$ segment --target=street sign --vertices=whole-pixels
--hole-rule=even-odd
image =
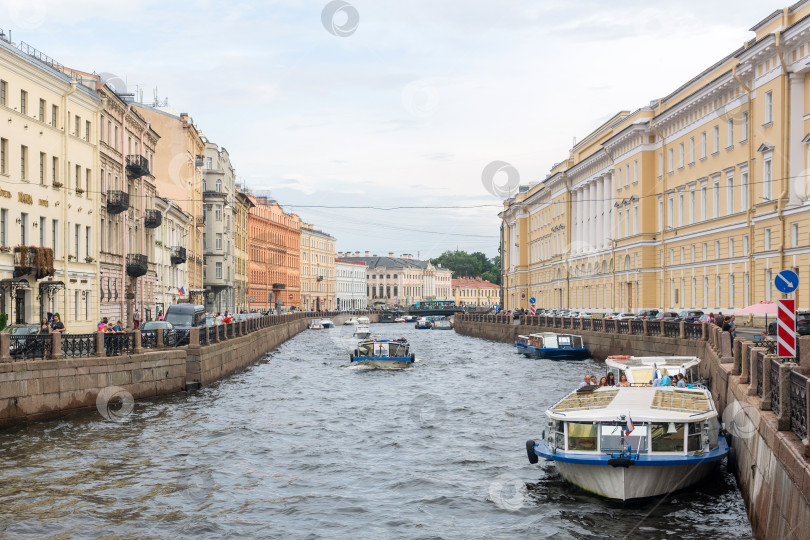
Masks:
[[[531,297],[529,301],[531,305],[536,303],[536,300],[533,296],[532,299]]]
[[[777,301],[778,308],[777,331],[777,356],[782,357],[796,357],[796,328],[795,305],[795,300],[791,299],[781,299]]]
[[[775,279],[775,287],[781,292],[785,294],[789,294],[793,292],[797,289],[799,282],[798,274],[791,270],[783,270],[778,273]]]
[[[293,294],[289,294],[289,299],[293,299],[294,295],[293,297]]]

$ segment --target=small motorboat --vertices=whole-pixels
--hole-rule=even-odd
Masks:
[[[416,322],[418,319],[418,317],[413,315],[406,315],[403,317],[406,322]]]
[[[355,328],[353,336],[356,338],[364,339],[369,338],[371,334],[370,327],[367,325],[358,324]]]
[[[525,335],[518,335],[515,341],[515,345],[517,352],[521,353],[525,352],[529,345],[529,337]]]
[[[407,322],[405,318],[403,317],[398,317],[392,322],[397,323],[403,323]]]
[[[324,318],[320,320],[324,328],[332,328],[334,327],[334,323],[332,319],[328,318]]]
[[[350,317],[350,318],[346,320],[343,324],[344,325],[357,325],[358,323],[358,319],[354,317]]]
[[[324,327],[320,319],[313,319],[309,325],[309,329],[321,330],[325,328]]]
[[[520,351],[527,357],[545,358],[555,360],[583,360],[589,358],[590,354],[587,348],[585,348],[581,336],[566,334],[559,334],[551,332],[544,332],[528,335],[528,345]]]
[[[434,330],[453,330],[452,324],[447,320],[438,320],[433,323],[432,328]]]
[[[364,365],[375,368],[382,369],[397,369],[409,367],[415,362],[415,355],[410,353],[408,341],[404,337],[397,339],[368,339],[360,342],[357,348],[350,356],[351,365]]]
[[[370,320],[369,317],[365,316],[361,316],[357,318],[357,324],[363,324],[368,325],[370,324]]]
[[[719,425],[717,412],[710,392],[701,384],[693,383],[695,388],[648,386],[585,386],[568,394],[546,411],[547,423],[541,441],[528,440],[526,446],[529,462],[535,464],[541,458],[554,462],[562,477],[569,482],[589,492],[608,498],[622,500],[637,499],[667,494],[695,483],[707,476],[730,451]]]
[[[432,321],[425,317],[421,317],[416,321],[415,326],[416,329],[431,329],[433,325]]]

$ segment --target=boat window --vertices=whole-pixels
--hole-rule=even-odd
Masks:
[[[684,448],[684,423],[656,423],[652,424],[652,452],[683,452]]]
[[[557,344],[558,336],[546,336],[544,339],[544,347],[549,348],[556,348]]]
[[[710,449],[715,449],[719,447],[719,423],[716,417],[709,419],[708,424],[709,446]]]
[[[576,348],[583,348],[582,342],[582,338],[579,336],[574,336],[573,339],[573,347]]]
[[[703,450],[701,429],[702,423],[688,423],[687,451],[691,452],[699,451]]]
[[[407,349],[407,345],[403,344],[395,344],[391,343],[389,349],[391,353],[391,356],[402,357],[407,356],[408,352]]]
[[[564,449],[565,446],[564,423],[561,421],[549,420],[549,431],[548,442],[553,448]]]
[[[598,424],[594,423],[584,423],[568,422],[568,451],[597,451],[597,438]]]
[[[561,348],[567,347],[571,347],[571,337],[569,336],[565,336],[561,335],[557,337],[558,346]]]
[[[647,425],[636,425],[630,435],[624,437],[624,445],[622,445],[622,438],[623,432],[626,428],[626,423],[619,424],[602,424],[600,442],[602,451],[617,452],[627,449],[629,444],[632,452],[647,452],[649,431]]]

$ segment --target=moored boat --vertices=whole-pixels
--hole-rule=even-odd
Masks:
[[[559,334],[551,332],[529,334],[527,345],[520,350],[526,356],[556,360],[581,360],[589,358],[590,354],[587,348],[585,347],[581,336],[569,334]]]
[[[369,317],[363,316],[361,316],[356,319],[357,320],[357,324],[363,324],[367,325],[370,324],[370,320]]]
[[[350,318],[346,320],[343,324],[344,325],[357,325],[358,323],[358,319],[354,317],[350,317]]]
[[[320,319],[313,319],[309,325],[309,329],[324,329],[324,327]]]
[[[416,329],[431,329],[433,324],[429,319],[425,317],[421,317],[416,321],[415,326]]]
[[[586,386],[568,394],[546,411],[547,427],[540,442],[527,441],[526,446],[530,463],[537,463],[538,458],[554,461],[562,477],[585,490],[608,498],[624,500],[657,496],[692,485],[705,477],[729,452],[729,447],[719,428],[718,417],[710,391],[701,385],[691,389],[659,386],[605,387]]]
[[[354,333],[354,337],[364,339],[368,338],[371,334],[370,327],[367,325],[358,324],[355,328]]]
[[[410,353],[408,341],[404,337],[397,339],[368,339],[360,342],[357,348],[350,356],[352,365],[365,365],[371,367],[382,369],[392,369],[405,368],[411,366],[415,360],[415,355]]]
[[[529,337],[525,335],[518,335],[515,341],[515,346],[518,352],[523,353],[527,348],[529,344]]]
[[[321,324],[322,324],[324,328],[333,328],[334,326],[334,322],[329,318],[324,318],[322,319],[321,320]]]
[[[650,384],[656,380],[681,374],[685,376],[687,380],[698,380],[698,367],[701,359],[693,356],[608,356],[605,361],[607,373],[613,373],[616,381],[620,380],[623,373],[627,378],[627,382],[632,385],[639,384]]]
[[[401,317],[397,317],[393,322],[396,323],[403,323],[407,322],[405,318]]]
[[[432,327],[433,330],[452,330],[453,328],[449,320],[438,320],[438,321],[434,321]]]

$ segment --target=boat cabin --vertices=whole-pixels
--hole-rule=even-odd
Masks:
[[[672,377],[678,374],[683,374],[688,382],[699,380],[698,366],[700,362],[700,358],[687,356],[646,356],[642,357],[630,356],[610,356],[605,360],[607,373],[613,373],[616,381],[620,381],[620,375],[626,375],[628,383],[638,385],[650,385],[657,375],[661,377],[668,376]]]
[[[358,357],[378,358],[405,357],[409,357],[409,344],[404,340],[390,340],[366,341],[359,344],[356,355]]]
[[[566,334],[559,334],[550,332],[531,334],[528,337],[528,345],[533,347],[542,348],[558,349],[577,348],[583,348],[582,340],[581,336]]]

